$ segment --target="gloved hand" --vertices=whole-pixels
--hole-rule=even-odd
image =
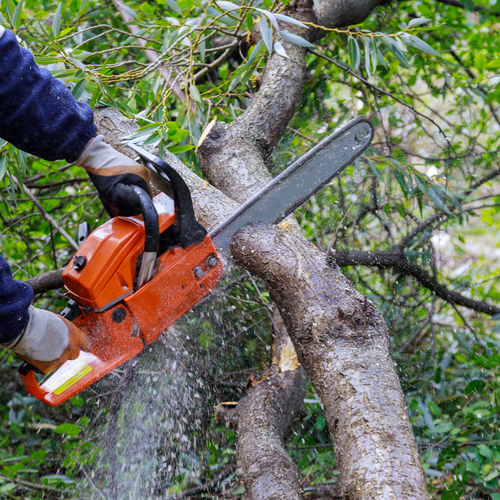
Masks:
[[[125,216],[138,215],[141,211],[132,203],[128,203],[116,197],[116,186],[120,183],[131,186],[139,186],[151,196],[162,190],[170,191],[168,183],[153,171],[133,161],[106,143],[103,136],[99,135],[89,142],[78,158],[77,164],[85,169],[96,188],[107,211],[113,217],[119,215]]]
[[[17,355],[46,374],[51,372],[59,367],[68,360],[73,360],[78,358],[81,349],[88,349],[89,343],[86,334],[72,323],[57,314],[30,306],[30,318],[26,327],[15,344],[10,347]]]

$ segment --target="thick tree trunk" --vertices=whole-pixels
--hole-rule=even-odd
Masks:
[[[425,478],[399,382],[390,354],[387,329],[380,313],[367,299],[356,292],[337,267],[332,269],[327,263],[325,255],[308,243],[301,241],[285,230],[265,225],[248,226],[235,235],[231,249],[235,260],[251,272],[260,276],[265,282],[272,298],[278,306],[297,351],[299,359],[310,378],[324,407],[325,416],[333,437],[344,492],[349,499],[427,499],[428,495]]]

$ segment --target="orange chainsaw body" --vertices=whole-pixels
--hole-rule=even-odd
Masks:
[[[216,286],[222,274],[222,264],[208,234],[202,241],[187,248],[178,247],[168,250],[157,258],[154,277],[139,289],[134,291],[134,280],[136,276],[137,260],[143,252],[145,232],[142,216],[113,218],[95,230],[83,243],[63,273],[63,278],[67,294],[80,306],[81,314],[72,321],[88,335],[91,346],[88,351],[81,351],[78,360],[66,362],[39,386],[33,370],[21,377],[27,390],[38,399],[52,406],[56,406],[77,394],[114,369],[141,352],[146,344],[151,344],[169,326],[194,306]],[[163,203],[163,210],[159,210],[158,220],[161,234],[175,223],[173,203]],[[79,271],[73,264],[76,257],[85,257],[86,263]],[[155,198],[155,205],[159,202],[168,198],[163,194]]]

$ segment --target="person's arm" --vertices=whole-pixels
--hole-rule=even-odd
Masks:
[[[50,312],[30,306],[33,296],[32,288],[28,285],[13,279],[10,268],[4,259],[0,255],[0,347],[10,349],[20,357],[45,373],[49,373],[69,359],[77,359],[81,348],[87,348],[88,342],[85,333],[60,316]]]
[[[70,91],[64,84],[53,77],[49,71],[38,67],[31,53],[20,45],[12,32],[0,26],[0,136],[20,149],[49,161],[64,159],[69,162],[75,161],[88,142],[97,135],[90,106],[86,103],[75,101]]]
[[[0,27],[0,137],[10,142],[20,149],[50,161],[64,159],[69,162],[75,161],[87,171],[109,213],[113,215],[137,215],[140,211],[133,199],[137,194],[132,191],[129,199],[122,201],[116,195],[116,185],[121,184],[140,187],[151,195],[150,184],[166,188],[161,178],[157,177],[147,168],[134,162],[105,143],[103,136],[97,136],[91,109],[87,104],[75,101],[69,90],[46,70],[37,66],[31,53],[20,46],[12,32]],[[53,313],[30,306],[33,295],[31,287],[13,279],[9,268],[4,260],[0,258],[0,347],[9,348],[21,357],[47,374],[66,361],[78,357],[80,350],[89,344],[84,333],[70,322]]]

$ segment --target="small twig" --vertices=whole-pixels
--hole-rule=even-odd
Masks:
[[[105,496],[103,494],[97,487],[85,470],[82,465],[78,460],[79,459],[75,458],[79,466],[81,471],[83,472],[85,476],[92,486],[101,497],[103,500],[107,500]]]
[[[380,93],[395,100],[399,103],[411,110],[414,113],[426,119],[436,126],[439,131],[443,136],[445,140],[449,143],[448,139],[446,135],[440,126],[431,118],[423,114],[418,111],[412,106],[408,104],[401,99],[377,86],[371,83],[367,80],[360,76],[355,73],[348,68],[342,65],[333,59],[318,52],[309,48],[309,52],[328,61],[359,80],[366,85],[370,87]]]
[[[23,183],[22,185],[27,195],[30,199],[37,207],[46,220],[66,239],[75,250],[78,250],[78,246],[74,239],[57,223],[43,207],[36,197],[32,193],[30,189]]]
[[[310,469],[309,471],[300,484],[301,487],[305,484],[308,479],[311,472],[314,467],[314,464],[313,464]]]
[[[234,472],[236,469],[236,464],[229,464],[226,468],[211,481],[210,482],[195,488],[167,497],[165,497],[169,500],[180,500],[189,497],[193,495],[197,495],[201,493],[208,492],[216,489],[219,482],[227,476]]]
[[[20,479],[14,478],[9,478],[4,476],[0,476],[0,480],[12,482],[20,485],[34,489],[38,489],[52,492],[60,494],[66,494],[66,491],[47,486],[34,483]]]
[[[330,448],[334,447],[334,444],[332,443],[328,443],[326,444],[317,445],[303,446],[297,446],[289,447],[289,449],[300,450],[312,449],[323,448]]]

